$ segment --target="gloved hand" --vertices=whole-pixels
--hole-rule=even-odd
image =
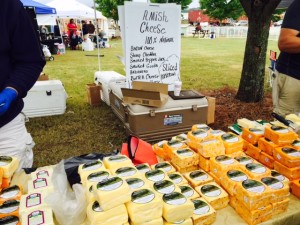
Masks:
[[[12,102],[16,99],[17,95],[17,91],[11,88],[5,88],[0,94],[0,116],[2,116],[9,108]]]

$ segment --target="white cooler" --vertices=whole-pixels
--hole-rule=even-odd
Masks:
[[[114,71],[96,71],[94,75],[94,80],[95,84],[100,85],[101,85],[101,99],[108,105],[110,105],[109,94],[109,93],[113,87],[126,87],[126,77]]]
[[[30,90],[27,95],[24,99],[24,105],[23,112],[29,118],[33,117],[37,117],[57,115],[64,114],[66,109],[66,103],[67,95],[63,86],[62,82],[59,80],[48,80],[46,81],[37,81],[33,87]]]

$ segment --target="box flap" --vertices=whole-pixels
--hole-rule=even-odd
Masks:
[[[141,98],[148,99],[159,100],[161,99],[160,94],[159,92],[155,91],[151,91],[139,90],[133,89],[121,88],[123,96],[130,97]]]
[[[158,83],[147,82],[139,81],[133,81],[132,83],[133,89],[143,90],[147,91],[158,92],[168,95],[168,84]]]

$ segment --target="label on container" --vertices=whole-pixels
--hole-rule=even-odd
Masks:
[[[291,145],[296,147],[300,147],[300,140],[295,140]]]
[[[172,140],[168,141],[168,145],[173,148],[179,148],[183,146],[184,144],[178,140],[174,139],[176,140]]]
[[[122,186],[123,182],[123,180],[121,178],[117,177],[111,177],[113,178],[108,178],[102,181],[98,182],[96,186],[98,190],[107,191],[111,191],[116,189]]]
[[[240,164],[245,165],[249,163],[252,163],[253,161],[253,159],[247,156],[238,156],[233,159],[237,160]]]
[[[0,194],[0,197],[6,199],[12,198],[16,196],[19,192],[20,194],[20,190],[19,186],[15,185],[10,187],[9,187],[2,190]]]
[[[88,175],[87,180],[93,182],[99,182],[103,180],[108,178],[109,177],[109,173],[106,171],[98,171],[100,172],[95,172]]]
[[[36,189],[46,187],[48,186],[47,179],[45,178],[38,178],[33,181],[33,185],[34,189]]]
[[[272,127],[271,125],[271,129],[276,132],[279,133],[284,134],[289,133],[289,130],[286,128],[278,126],[273,125]]]
[[[198,170],[196,171],[194,171],[189,174],[189,177],[194,180],[199,181],[205,180],[209,177],[208,176],[204,171]]]
[[[222,140],[228,143],[235,143],[239,141],[239,138],[235,135],[230,133],[226,133],[221,136]]]
[[[8,200],[4,202],[0,207],[0,214],[8,214],[18,210],[19,208],[20,202],[16,200]]]
[[[265,188],[263,184],[255,180],[248,179],[244,181],[243,180],[242,185],[247,191],[255,193],[261,193],[265,191]]]
[[[168,175],[171,180],[176,184],[178,184],[182,182],[183,180],[182,176],[176,173],[172,174],[170,174]]]
[[[281,174],[274,170],[271,171],[271,176],[279,180],[280,181],[284,181],[285,179],[285,177]]]
[[[196,200],[192,200],[192,201],[194,205],[194,214],[199,215],[203,215],[209,212],[210,210],[210,209],[209,205],[205,202],[201,200],[195,199]]]
[[[137,170],[138,170],[142,173],[146,173],[146,172],[150,171],[150,169],[148,165],[146,164],[141,164],[136,166]]]
[[[201,187],[201,193],[208,197],[216,197],[220,195],[221,193],[221,189],[218,187],[217,186],[208,184],[209,185],[205,185]]]
[[[0,166],[5,166],[11,163],[13,159],[11,158],[13,157],[7,156],[0,156]]]
[[[197,129],[201,129],[206,131],[210,130],[210,127],[205,124],[198,124],[196,125]]]
[[[166,172],[170,171],[172,168],[172,167],[169,163],[163,162],[162,163],[158,163],[155,165],[155,169],[161,169],[165,171]]]
[[[185,203],[186,203],[187,199],[186,198],[183,194],[177,192],[173,192],[169,194],[164,194],[163,197],[163,201],[168,204],[173,205],[181,205]]]
[[[181,188],[181,193],[187,198],[188,198],[194,195],[195,191],[190,187],[186,185],[179,186],[180,190]]]
[[[128,160],[128,158],[124,156],[118,155],[114,156],[112,156],[108,158],[108,161],[115,162],[122,162]]]
[[[38,210],[33,212],[28,215],[28,225],[38,225],[43,224],[45,223],[45,219],[44,212],[40,210]]]
[[[246,169],[253,173],[260,174],[265,173],[267,171],[266,167],[260,164],[254,163],[249,163],[245,165]]]
[[[176,151],[179,156],[185,157],[189,157],[194,155],[194,152],[192,150],[188,149],[181,149]]]
[[[28,195],[26,198],[26,207],[29,208],[35,206],[40,205],[42,200],[41,199],[41,194],[39,193],[35,193]]]
[[[234,159],[228,156],[224,155],[219,155],[221,156],[217,156],[216,155],[215,160],[222,164],[229,165],[234,163]]]
[[[140,190],[134,191],[131,196],[131,201],[138,204],[145,204],[151,202],[155,197],[155,195],[151,190],[147,189],[142,189]]]
[[[283,150],[281,151],[288,155],[294,157],[300,157],[300,152],[297,150],[292,148],[284,147],[280,150]]]
[[[180,124],[181,124],[183,120],[183,115],[181,114],[177,114],[179,115],[164,115],[164,125],[169,126]]]
[[[130,178],[126,179],[127,184],[129,185],[131,189],[137,189],[143,186],[144,184],[145,186],[145,182],[141,179],[137,178]]]
[[[204,138],[208,136],[208,135],[207,131],[202,129],[197,129],[199,130],[192,131],[192,135],[198,138]]]
[[[178,135],[174,138],[176,139],[182,142],[182,141],[186,141],[187,139],[187,135],[185,134],[182,134]]]
[[[227,175],[229,178],[230,179],[237,182],[240,182],[245,180],[248,179],[247,175],[244,173],[238,170],[229,170],[227,173]]]
[[[101,168],[102,166],[102,162],[100,161],[93,161],[95,162],[91,162],[83,164],[82,169],[82,170],[87,171],[95,170]]]
[[[132,176],[137,173],[137,170],[135,168],[131,167],[123,167],[118,169],[117,169],[115,173],[119,176],[121,177],[125,177]]]
[[[1,218],[0,219],[0,224],[3,225],[17,225],[19,222],[19,218],[16,216],[9,216]]]
[[[262,135],[264,134],[264,131],[260,129],[254,128],[249,128],[249,131],[255,134]]]
[[[264,177],[266,178],[262,178],[261,181],[272,189],[276,190],[281,189],[284,187],[283,183],[278,180],[278,179],[271,177]]]
[[[40,170],[42,171],[38,171],[36,174],[36,177],[39,178],[48,178],[49,176],[49,172],[46,170]]]
[[[164,179],[165,177],[165,173],[161,170],[157,170],[158,169],[154,170],[151,170],[145,173],[145,177],[150,180],[154,182],[160,181]]]
[[[224,133],[225,135],[225,132],[221,130],[213,130],[209,132],[211,133],[209,134],[211,134],[216,137],[219,136],[223,135]]]
[[[175,191],[175,184],[172,182],[168,180],[163,180],[161,181],[155,182],[153,185],[154,190],[155,190],[160,193],[163,194],[167,194],[172,192]]]

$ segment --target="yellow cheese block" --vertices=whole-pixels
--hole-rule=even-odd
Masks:
[[[102,209],[105,211],[112,208],[130,201],[131,197],[131,190],[126,181],[121,178],[116,176],[117,177],[111,177],[97,183],[93,185],[93,192]]]
[[[3,177],[6,178],[11,178],[14,172],[18,169],[19,165],[19,161],[16,157],[8,156],[2,156],[4,155],[0,156],[0,168],[2,168],[3,172]]]
[[[23,189],[22,187],[17,185],[13,185],[13,186],[6,188],[2,189],[0,193],[0,205],[4,203],[6,201],[11,199],[20,200],[21,197],[23,193]]]
[[[165,180],[170,180],[167,174],[168,173],[166,173],[161,169],[153,169],[155,170],[151,170],[143,174],[146,181],[151,185],[156,182],[158,181]]]
[[[0,218],[0,224],[5,225],[21,225],[20,220],[18,216],[8,216],[6,217]]]
[[[260,152],[261,154],[261,149],[260,149],[256,146],[252,144],[249,144],[246,151],[245,152],[247,155],[255,159],[255,160],[259,160]]]
[[[286,177],[275,170],[271,170],[271,177],[273,177],[277,179],[283,183],[288,185],[290,184],[290,180]]]
[[[300,178],[300,167],[289,168],[284,165],[280,163],[275,160],[274,165],[274,169],[280,173],[281,174],[288,178],[289,180],[293,180],[298,179]]]
[[[192,131],[188,132],[187,137],[188,137],[188,141],[187,142],[190,148],[194,149],[197,152],[200,147],[200,142],[201,142],[207,138],[209,137],[209,131],[208,131],[204,129],[199,129]]]
[[[19,217],[19,209],[20,201],[18,200],[11,199],[6,201],[0,205],[0,218],[6,217],[9,216],[15,216]]]
[[[21,221],[22,225],[43,224],[41,225],[55,225],[54,223],[52,210],[50,208],[46,208],[40,207],[42,208],[31,211],[26,212],[21,215]]]
[[[237,184],[236,193],[236,198],[245,205],[246,208],[250,211],[261,208],[261,207],[265,207],[271,204],[271,199],[272,197],[269,189],[261,182],[257,180],[249,179]]]
[[[135,223],[132,221],[131,220],[131,225],[164,225],[163,219],[161,216],[160,218],[154,219],[150,221],[142,223]]]
[[[192,201],[194,205],[194,212],[192,217],[193,223],[195,225],[201,225],[212,224],[216,219],[216,212],[212,206],[203,198],[199,198],[192,200]]]
[[[207,138],[199,143],[198,151],[203,157],[207,158],[212,157],[216,157],[214,156],[225,154],[225,148],[223,143],[220,139],[214,138]]]
[[[300,198],[300,179],[298,179],[293,181],[290,183],[290,185],[292,194],[299,198]]]
[[[245,165],[249,163],[252,163],[256,162],[254,159],[246,155],[238,155],[240,156],[235,156],[234,159],[241,165]]]
[[[270,176],[271,175],[271,171],[265,166],[259,163],[249,163],[245,165],[243,165],[239,168],[251,178],[254,179],[260,179],[264,177]]]
[[[176,164],[171,162],[172,166],[174,167],[176,171],[182,174],[184,173],[193,171],[198,169],[199,167],[198,165],[194,165],[187,167],[180,167]]]
[[[53,171],[53,166],[46,166],[44,167],[38,168],[38,169],[30,174],[31,178],[31,179],[35,180],[33,179],[40,178],[47,178],[52,177]]]
[[[201,185],[213,181],[213,178],[204,171],[202,170],[191,171],[193,172],[184,173],[183,175],[192,187],[200,186]]]
[[[181,173],[177,172],[173,172],[173,173],[168,174],[168,176],[176,185],[180,185],[187,184],[188,182],[183,176]]]
[[[117,168],[129,166],[133,166],[133,165],[132,161],[126,156],[124,155],[117,155],[113,156],[105,157],[103,160],[103,162],[106,168],[110,170],[113,170]]]
[[[207,172],[211,171],[210,170],[210,158],[206,158],[201,155],[200,153],[199,155],[199,164],[200,168]]]
[[[229,197],[225,190],[220,187],[219,185],[214,182],[212,182],[196,187],[195,189],[200,195],[202,197],[208,202],[209,202],[212,207],[216,210],[224,208],[228,205],[229,201]]]
[[[152,165],[151,166],[151,167],[153,170],[157,169],[161,169],[165,172],[167,173],[171,173],[176,172],[175,168],[168,162],[159,162],[159,163]]]
[[[180,190],[178,186],[174,184],[175,183],[169,180],[161,180],[163,181],[158,181],[152,184],[151,188],[152,188],[159,197],[162,197],[162,195],[167,194],[174,192],[180,192]]]
[[[273,156],[271,156],[266,153],[261,151],[259,158],[259,160],[258,161],[269,168],[270,169],[274,169],[274,160]]]
[[[298,137],[298,135],[294,132],[289,130],[289,129],[282,127],[272,125],[274,126],[266,126],[265,128],[264,137],[270,140],[274,143],[280,146],[287,145],[291,143],[297,139]]]
[[[154,220],[162,217],[163,207],[161,198],[157,195],[150,189],[139,189],[141,190],[134,191],[131,196],[131,200],[128,202],[126,204],[127,209],[130,220],[136,224],[140,224]]]
[[[256,125],[255,121],[250,120],[246,118],[240,118],[242,119],[237,119],[237,121],[238,125],[242,127],[243,128],[254,128]]]
[[[178,140],[174,139],[172,140],[171,140],[163,144],[163,148],[165,153],[165,160],[170,160],[171,158],[172,152],[175,150],[183,148],[187,148],[187,145],[184,143]]]
[[[92,185],[94,183],[96,183],[108,178],[111,176],[111,172],[108,170],[101,170],[103,171],[92,172],[86,176],[85,180],[81,180],[82,185],[88,187]]]
[[[144,179],[140,178],[126,178],[126,181],[129,186],[133,192],[134,191],[140,189],[148,188],[150,187],[146,181]]]
[[[179,149],[172,152],[171,158],[171,162],[177,165],[182,168],[193,166],[199,164],[199,155],[195,152],[189,148],[185,148],[183,149]]]
[[[300,166],[300,151],[290,147],[279,147],[275,149],[273,153],[274,157],[275,160],[288,167],[291,168]]]
[[[131,166],[125,166],[127,167],[122,167],[112,170],[112,174],[116,176],[118,176],[125,179],[128,178],[142,178],[142,174],[135,168],[137,167]]]
[[[93,224],[98,225],[102,224],[119,225],[128,222],[128,216],[126,208],[124,204],[117,206],[106,211],[103,211],[100,204],[96,201],[92,202],[90,202],[87,207],[87,217],[90,223]]]
[[[227,132],[219,137],[223,142],[225,148],[225,152],[226,154],[230,154],[234,152],[241,151],[243,148],[243,144],[244,140],[239,136],[230,132]]]
[[[229,170],[226,174],[226,176],[222,177],[221,182],[222,187],[232,196],[235,196],[236,194],[236,192],[237,184],[243,182],[243,181],[248,179],[248,177],[245,173],[240,170]]]
[[[242,132],[242,135],[241,135],[243,139],[252,144],[255,145],[257,144],[259,139],[264,136],[264,131],[263,129],[251,128],[244,128]]]
[[[293,122],[300,122],[300,118],[298,113],[298,115],[294,114],[289,114],[285,116],[285,119],[289,120]]]
[[[150,171],[151,169],[148,163],[142,163],[144,164],[140,164],[135,166],[140,173],[144,173]]]
[[[244,140],[243,145],[243,149],[245,152],[248,148],[248,145],[252,143],[247,142],[249,141]]]
[[[218,177],[213,173],[211,171],[207,173],[212,177],[214,182],[215,182],[219,185],[221,185],[221,181],[219,180],[223,177]]]
[[[101,160],[95,160],[95,161],[88,163],[79,165],[78,169],[78,173],[80,176],[81,182],[86,182],[88,176],[92,173],[93,173],[101,171],[110,171],[108,170],[107,170]]]
[[[286,211],[288,207],[289,203],[289,200],[291,199],[287,198],[283,200],[278,202],[272,203],[272,216],[274,216],[282,213]]]
[[[37,209],[43,206],[43,207],[47,206],[47,205],[44,200],[46,196],[45,193],[41,192],[41,193],[36,192],[38,193],[32,193],[24,195],[21,196],[19,208],[19,213],[22,214],[26,211],[32,211],[33,209]]]
[[[221,130],[211,130],[210,133],[211,137],[218,137],[224,134],[225,134],[225,132]]]
[[[214,176],[221,177],[229,170],[239,168],[239,163],[231,157],[227,155],[222,155],[218,156],[210,158],[210,171],[216,175]]]
[[[171,222],[173,223],[190,218],[193,214],[194,207],[193,203],[182,194],[178,192],[171,192],[173,193],[163,195],[163,217],[167,222]]]
[[[190,130],[195,131],[201,129],[207,131],[211,131],[211,128],[206,124],[194,124],[193,126],[192,124],[192,129]]]
[[[28,183],[28,193],[42,192],[42,191],[48,194],[52,192],[53,192],[54,188],[52,182],[50,178],[38,178],[34,180],[29,180]]]
[[[165,221],[164,220],[163,225],[193,225],[193,222],[191,218],[186,219],[181,221],[178,221],[174,223],[172,223]]]
[[[183,133],[178,135],[177,135],[171,138],[173,140],[177,140],[185,143],[188,139],[187,136],[188,135]]]
[[[196,190],[189,185],[187,184],[183,184],[185,185],[180,185],[179,188],[180,188],[180,192],[188,199],[192,200],[193,199],[199,198],[200,197],[199,193],[195,191]]]
[[[272,156],[273,154],[274,149],[278,147],[279,147],[279,146],[268,139],[267,139],[263,137],[258,140],[258,148],[262,150],[263,152],[267,153],[267,154]]]
[[[162,140],[164,141],[161,141],[153,145],[152,148],[155,154],[159,157],[163,159],[166,159],[167,158],[167,154],[163,147],[164,144],[168,142],[166,140]]]
[[[265,177],[261,179],[261,182],[265,184],[270,190],[271,196],[272,196],[271,201],[271,203],[278,202],[288,198],[289,194],[290,194],[289,192],[290,186],[282,182],[275,178],[271,177]]]
[[[300,150],[300,140],[298,139],[296,140],[289,145],[293,146],[291,147],[297,150]]]
[[[88,203],[92,202],[97,201],[95,196],[94,193],[93,189],[94,185],[94,183],[89,183],[91,184],[87,184],[86,187],[86,193],[85,191],[86,198]]]

